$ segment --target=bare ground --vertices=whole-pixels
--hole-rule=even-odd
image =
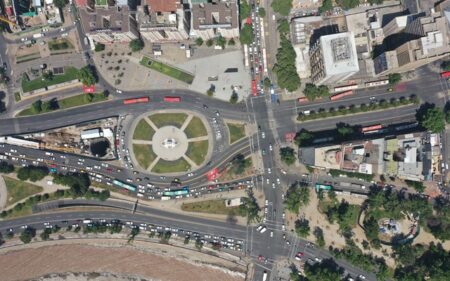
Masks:
[[[83,280],[82,275],[91,275],[95,272],[109,277],[105,279],[98,279],[98,281],[109,280],[121,281],[126,280],[159,280],[164,281],[175,280],[179,281],[198,280],[205,280],[231,281],[244,280],[244,273],[229,270],[224,260],[197,252],[192,251],[184,252],[177,249],[176,256],[173,247],[163,245],[140,243],[136,241],[131,246],[125,242],[105,242],[99,239],[91,240],[83,240],[83,244],[74,244],[74,241],[65,240],[44,242],[18,246],[8,249],[0,249],[0,275],[2,281],[25,280],[36,278],[53,281],[66,280]],[[84,273],[76,279],[63,277],[69,272],[78,273]],[[161,255],[153,254],[160,251]],[[151,249],[144,249],[150,245]]]

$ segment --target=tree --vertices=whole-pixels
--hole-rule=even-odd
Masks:
[[[136,39],[134,39],[129,42],[129,46],[132,52],[136,52],[142,50],[144,47],[144,41],[142,39],[138,38]]]
[[[216,36],[216,40],[215,44],[218,46],[221,46],[223,50],[225,48],[226,40],[224,37],[220,36],[218,36],[217,38]]]
[[[320,227],[315,227],[313,233],[316,238],[316,242],[319,247],[324,247],[325,245],[325,243],[323,231]]]
[[[266,90],[270,88],[269,87],[271,86],[271,80],[267,77],[266,77],[263,82],[264,86],[264,87]]]
[[[50,239],[50,235],[52,232],[53,231],[49,228],[45,228],[43,232],[40,234],[40,238],[45,241]]]
[[[333,5],[332,0],[323,0],[322,5],[319,9],[320,14],[321,13],[324,13],[333,9]]]
[[[437,107],[432,107],[427,109],[423,115],[421,116],[419,121],[421,125],[422,126],[428,130],[434,133],[438,133],[442,132],[445,128],[445,119],[443,110]]]
[[[363,224],[364,226],[365,233],[367,238],[370,241],[377,239],[378,239],[379,227],[379,226],[376,220],[373,216],[370,216],[368,219],[366,218]]]
[[[283,147],[281,148],[280,149],[280,154],[281,160],[289,166],[295,163],[296,159],[295,153],[294,149],[293,149],[289,147]]]
[[[30,243],[33,238],[34,238],[36,234],[36,230],[32,228],[28,227],[29,228],[24,229],[19,237],[21,241],[25,244],[26,244]]]
[[[307,237],[309,235],[310,231],[309,221],[306,219],[299,219],[295,221],[295,231],[297,235],[303,238]]]
[[[251,8],[252,7],[248,4],[247,0],[242,0],[240,1],[239,2],[239,11],[240,19],[241,21],[245,19],[250,16]]]
[[[383,0],[368,0],[368,2],[372,5],[381,4],[385,1]]]
[[[248,197],[243,197],[242,199],[242,203],[239,207],[238,211],[241,216],[247,217],[247,223],[249,224],[260,219],[258,214],[260,210],[255,197],[254,196],[253,192],[250,188],[247,192]]]
[[[329,97],[330,94],[329,91],[328,87],[324,85],[322,85],[318,87],[315,85],[311,83],[307,83],[305,86],[304,93],[308,100],[312,101],[316,99],[317,98],[322,98]]]
[[[337,128],[337,132],[339,136],[343,139],[346,139],[354,134],[355,132],[353,127],[347,124],[341,124],[343,123],[339,124],[338,124]]]
[[[289,22],[285,19],[280,19],[279,21],[278,19],[278,23],[277,30],[281,33],[279,34],[285,35],[289,33],[290,29]]]
[[[253,30],[252,26],[248,24],[244,24],[244,27],[241,29],[240,34],[240,40],[241,44],[251,44],[253,41],[254,37]]]
[[[208,39],[206,42],[206,46],[209,47],[211,47],[214,43],[213,39]]]
[[[0,173],[4,173],[6,174],[10,173],[14,171],[14,167],[13,165],[3,161],[1,161],[0,164]]]
[[[312,142],[314,137],[313,133],[310,132],[304,129],[300,130],[302,131],[297,132],[297,133],[294,139],[295,143],[300,147],[310,145]]]
[[[449,71],[450,69],[450,61],[445,61],[441,63],[441,69],[445,71]]]
[[[200,239],[197,239],[195,243],[195,247],[200,251],[201,250],[203,246],[203,241],[202,243]]]
[[[42,76],[45,81],[49,81],[53,80],[53,72],[51,71],[43,71],[43,75]]]
[[[292,1],[290,0],[273,0],[271,5],[274,11],[278,13],[283,16],[288,16],[292,7]]]
[[[332,281],[341,280],[341,273],[342,269],[335,263],[333,259],[326,259],[319,263],[315,263],[311,264],[306,262],[304,268],[305,275],[308,281]]]
[[[97,82],[97,78],[93,68],[89,66],[85,66],[78,71],[78,78],[83,84],[84,85],[89,86],[93,85]]]
[[[42,112],[42,101],[39,99],[32,103],[31,108],[32,112],[36,114]]]
[[[238,94],[234,91],[233,91],[231,96],[230,99],[230,103],[235,104],[237,103],[238,99]]]
[[[200,37],[198,37],[195,41],[196,45],[200,46],[203,45],[204,42],[202,38]]]
[[[348,10],[357,7],[360,3],[360,1],[358,0],[336,0],[337,4],[345,10]]]
[[[235,42],[234,38],[232,38],[228,41],[228,45],[231,46],[235,46],[236,43]]]
[[[402,78],[401,74],[397,73],[391,73],[393,74],[389,74],[388,78],[389,82],[389,84],[394,85],[401,81],[402,79]]]
[[[286,205],[286,209],[287,209],[292,212],[297,214],[299,213],[299,209],[300,207],[308,204],[310,199],[310,190],[306,187],[301,187],[297,184],[292,184],[289,188],[285,197],[284,205],[285,204]]]
[[[53,3],[54,5],[60,9],[64,8],[68,3],[68,0],[54,0]]]
[[[264,8],[263,7],[259,7],[259,15],[262,19],[263,18],[266,16],[266,12]]]
[[[229,172],[236,175],[241,175],[245,170],[245,169],[251,165],[250,159],[247,160],[243,154],[239,154],[235,156],[231,162],[231,167],[229,168]]]
[[[297,90],[300,86],[301,82],[297,72],[295,61],[296,61],[296,54],[294,49],[291,43],[285,36],[281,36],[281,46],[278,50],[276,56],[277,61],[273,69],[277,77],[278,85],[281,89],[285,89],[290,92]]]
[[[417,192],[423,192],[425,189],[425,187],[422,182],[409,180],[405,180],[405,182],[409,187],[413,187]]]
[[[101,43],[95,43],[95,52],[100,52],[105,50],[105,45]]]
[[[23,167],[19,168],[17,175],[17,178],[22,181],[29,180],[33,182],[43,179],[49,172],[48,168],[43,166],[42,167],[30,166],[25,166],[27,167]]]

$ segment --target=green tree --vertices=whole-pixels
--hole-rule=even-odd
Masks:
[[[315,227],[313,233],[316,238],[316,244],[321,248],[325,246],[325,243],[323,231],[320,227]]]
[[[241,29],[240,34],[240,40],[241,44],[251,44],[253,41],[254,37],[253,30],[252,26],[248,24],[244,24],[244,27]]]
[[[18,169],[17,175],[18,179],[22,181],[29,180],[33,182],[35,182],[42,179],[47,175],[48,175],[49,171],[47,167],[25,166],[27,167],[22,167]]]
[[[272,7],[275,12],[278,13],[283,16],[288,16],[292,7],[292,1],[290,0],[273,0],[271,4]]]
[[[54,0],[53,3],[54,5],[60,9],[64,8],[68,3],[68,0]]]
[[[94,85],[97,81],[96,75],[92,67],[88,66],[85,66],[78,71],[78,78],[83,84],[84,85],[89,86]]]
[[[409,180],[405,180],[405,182],[409,187],[413,187],[417,192],[423,192],[425,189],[425,187],[422,182]]]
[[[201,250],[203,246],[203,241],[202,243],[200,239],[197,239],[195,243],[195,247],[200,251]]]
[[[365,233],[368,240],[371,241],[377,239],[378,239],[379,227],[379,226],[376,219],[372,216],[371,216],[367,219],[368,218],[365,219],[363,225],[364,225]]]
[[[129,42],[129,48],[130,48],[132,52],[136,52],[142,50],[144,47],[144,41],[142,39],[138,38],[136,39],[134,39]]]
[[[14,167],[13,165],[3,161],[0,161],[0,173],[4,173],[6,174],[10,173],[14,171]]]
[[[232,39],[229,39],[228,44],[230,46],[235,46],[236,43],[235,42],[234,38],[230,38]]]
[[[240,175],[244,172],[246,168],[250,166],[251,163],[249,158],[248,161],[243,154],[239,154],[235,156],[231,162],[230,161],[231,167],[229,168],[229,172],[236,175]]]
[[[341,139],[346,139],[351,136],[355,133],[355,131],[353,127],[347,124],[338,124],[337,128],[337,132]]]
[[[105,50],[105,45],[100,43],[95,43],[95,52],[100,52]]]
[[[33,228],[27,227],[29,228],[24,229],[21,233],[20,237],[19,237],[21,241],[25,244],[26,244],[30,243],[33,238],[34,238],[36,234],[36,230]]]
[[[250,188],[247,192],[248,197],[244,197],[242,198],[243,202],[242,203],[239,207],[238,211],[241,216],[247,217],[247,223],[249,224],[251,223],[259,220],[259,216],[258,214],[260,210],[255,197],[254,196],[253,192]]]
[[[308,281],[334,281],[341,280],[341,273],[342,269],[331,259],[326,259],[319,263],[315,263],[311,264],[306,262],[304,268],[305,275]]]
[[[389,74],[388,78],[389,82],[389,84],[394,85],[398,83],[402,80],[402,78],[401,74],[397,73],[391,73],[393,74]]]
[[[291,43],[285,36],[281,36],[281,46],[278,50],[276,56],[277,61],[273,69],[277,77],[278,85],[281,89],[285,89],[290,92],[297,90],[300,86],[300,79],[297,72],[295,63],[296,55]]]
[[[321,7],[319,8],[319,12],[322,13],[324,13],[333,9],[333,5],[332,0],[323,0]]]
[[[329,90],[327,86],[323,85],[322,85],[318,87],[315,85],[311,83],[306,83],[305,86],[304,93],[308,100],[312,101],[316,99],[317,98],[325,98],[330,96]]]
[[[428,130],[434,133],[438,133],[442,132],[445,128],[445,118],[443,110],[437,107],[431,107],[433,108],[428,108],[423,115],[419,117],[420,119],[419,121],[421,125],[422,126]]]
[[[208,39],[206,42],[206,46],[209,47],[211,47],[214,43],[213,39]]]
[[[219,36],[215,38],[217,39],[216,40],[215,44],[218,46],[221,46],[223,50],[224,47],[225,49],[226,39],[224,37],[220,36]]]
[[[289,147],[283,147],[281,148],[280,149],[280,154],[281,160],[289,166],[295,163],[296,159],[295,153],[294,149],[293,149]]]
[[[42,112],[42,101],[39,99],[34,102],[33,102],[31,106],[32,112],[36,114]]]
[[[337,0],[336,3],[345,10],[348,10],[357,7],[360,3],[360,1],[358,0]]]
[[[310,190],[306,187],[302,187],[298,185],[300,184],[295,184],[290,186],[285,197],[285,199],[284,203],[286,207],[286,209],[294,213],[298,214],[299,212],[299,208],[308,204],[310,199]]]
[[[45,241],[50,239],[50,235],[52,232],[52,230],[48,228],[45,228],[43,232],[40,234],[40,238]]]
[[[285,36],[286,35],[289,33],[290,29],[289,22],[288,23],[287,19],[280,19],[279,21],[278,19],[278,24],[277,29],[280,33],[280,34]]]
[[[309,236],[310,230],[309,221],[306,219],[299,219],[295,221],[295,231],[297,235],[303,238]]]
[[[240,20],[242,21],[250,16],[251,8],[252,7],[248,4],[247,0],[243,0],[239,1],[239,10]]]
[[[196,45],[200,46],[203,45],[204,42],[202,38],[200,37],[198,37],[195,41]]]
[[[53,72],[51,71],[43,71],[43,72],[42,76],[45,81],[49,81],[53,80]]]
[[[264,87],[266,90],[270,88],[271,84],[271,80],[267,77],[266,77],[263,82],[264,86]]]
[[[307,146],[311,144],[314,138],[314,134],[304,129],[300,130],[302,131],[297,132],[296,136],[295,136],[294,140],[297,145],[301,147],[303,146]]]
[[[450,69],[450,61],[445,61],[441,63],[441,69],[445,71],[449,71]]]
[[[266,16],[266,12],[264,8],[263,7],[259,7],[259,15],[262,19],[263,18]]]
[[[372,5],[381,4],[385,1],[383,0],[368,0],[368,2]]]

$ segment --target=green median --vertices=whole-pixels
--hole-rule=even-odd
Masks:
[[[146,67],[159,72],[166,75],[178,80],[179,80],[188,84],[192,84],[193,80],[194,80],[194,76],[177,68],[175,68],[169,65],[149,58],[144,56],[140,62],[140,64]]]

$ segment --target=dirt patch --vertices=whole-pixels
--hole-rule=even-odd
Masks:
[[[225,270],[213,265],[215,259],[208,256],[208,262],[200,257],[195,257],[196,264],[189,263],[167,256],[159,256],[140,249],[144,245],[138,244],[131,246],[125,243],[121,245],[101,245],[99,240],[96,244],[88,245],[70,244],[49,246],[53,242],[47,243],[26,245],[21,247],[17,250],[4,253],[0,255],[0,261],[2,265],[1,274],[3,281],[14,280],[28,280],[52,273],[81,272],[114,273],[123,276],[137,276],[148,279],[157,280],[175,280],[180,281],[187,280],[223,280],[227,281],[244,280],[244,274]],[[180,258],[184,257],[187,253],[180,253]],[[193,257],[201,254],[190,253]]]

